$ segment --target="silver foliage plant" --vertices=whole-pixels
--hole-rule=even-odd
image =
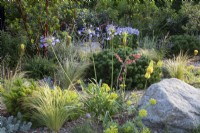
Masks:
[[[29,129],[30,131],[30,129],[32,125],[32,123],[30,122],[21,121],[22,116],[21,113],[18,113],[16,117],[12,116],[6,117],[0,116],[0,133],[16,133],[20,132],[21,133],[26,133]]]

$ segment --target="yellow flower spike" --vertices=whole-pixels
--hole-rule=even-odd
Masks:
[[[66,41],[66,45],[67,47],[71,45],[71,43],[72,37],[68,35],[67,34]]]
[[[134,92],[132,92],[131,95],[133,98],[137,98],[137,94]]]
[[[148,113],[147,115],[147,111],[148,110],[143,109],[139,110],[139,116],[143,118],[146,117],[147,117]]]
[[[157,63],[157,67],[162,67],[163,63],[163,62],[159,60]]]
[[[150,73],[147,72],[145,75],[145,78],[148,79],[150,78]]]
[[[128,34],[127,32],[123,32],[122,34],[123,38],[122,41],[123,39],[123,45],[126,45],[127,44],[127,40]]]
[[[108,92],[111,90],[108,84],[104,83],[103,83],[101,88],[102,88],[103,91]]]
[[[20,46],[20,52],[21,56],[24,54],[25,50],[25,46],[26,45],[22,44]]]
[[[118,98],[118,94],[114,92],[112,92],[109,97],[109,99],[114,100]]]
[[[22,44],[20,46],[21,51],[24,51],[25,50],[25,46],[26,45]]]
[[[147,73],[151,73],[149,74],[153,73],[153,67],[151,66],[150,65],[147,69]]]
[[[129,106],[132,105],[132,101],[130,100],[129,100],[125,103]]]
[[[153,105],[157,104],[157,100],[153,98],[152,97],[149,101],[151,105]]]
[[[194,50],[194,55],[196,56],[198,54],[198,50]]]
[[[149,64],[149,66],[153,67],[153,65],[154,61],[152,59]]]
[[[120,88],[125,89],[126,85],[124,84],[120,84]]]

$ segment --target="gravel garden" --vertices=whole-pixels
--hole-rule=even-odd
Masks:
[[[180,1],[181,0],[2,0],[0,3],[0,133],[200,133],[200,58],[199,54],[200,46],[200,4],[199,0]]]

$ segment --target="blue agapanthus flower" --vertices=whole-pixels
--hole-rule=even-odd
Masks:
[[[139,34],[139,30],[131,27],[122,27],[124,28],[118,27],[116,31],[116,35],[122,35],[122,33],[126,33],[130,35],[134,35],[133,34],[138,36]]]
[[[116,35],[125,35],[123,34],[132,35],[137,35],[138,37],[139,33],[139,30],[131,27],[118,27],[111,24],[109,25],[107,25],[106,30],[106,31],[108,35],[108,38],[107,36],[106,40],[110,40]]]
[[[83,34],[88,35],[89,35],[90,40],[92,37],[100,37],[100,33],[101,31],[99,27],[96,27],[96,28],[91,25],[90,24],[89,28],[87,28],[85,27],[79,30],[78,29],[78,34],[81,35],[85,35]]]
[[[41,48],[46,47],[50,44],[53,46],[57,43],[61,42],[59,41],[61,40],[54,38],[56,37],[47,37],[41,36],[40,39],[40,44],[41,42],[40,46]]]
[[[113,25],[111,24],[106,26],[106,32],[109,34],[107,35],[115,34],[116,30],[116,27]]]

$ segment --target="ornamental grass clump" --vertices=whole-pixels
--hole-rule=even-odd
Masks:
[[[186,74],[187,70],[186,67],[187,69],[187,63],[189,58],[187,54],[183,54],[181,51],[180,54],[172,59],[168,59],[165,63],[165,66],[171,77],[181,79],[179,80],[184,80],[185,77],[183,76]]]
[[[32,109],[33,110],[32,115],[33,113],[33,119],[34,119],[41,125],[47,126],[50,129],[58,133],[58,132],[64,123],[74,112],[78,113],[77,109],[76,111],[73,109],[76,109],[79,99],[78,95],[75,91],[65,90],[64,91],[59,88],[60,87],[55,87],[55,89],[51,89],[47,86],[43,86],[38,90],[33,92],[32,96],[27,98],[27,101],[26,106]]]

